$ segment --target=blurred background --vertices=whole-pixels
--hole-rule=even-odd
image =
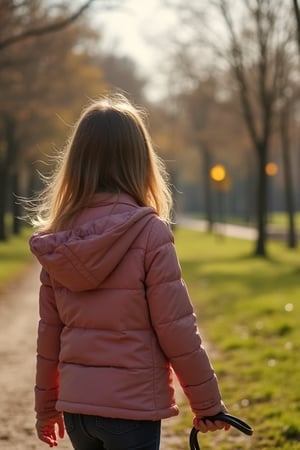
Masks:
[[[4,241],[19,233],[23,224],[20,197],[31,198],[42,188],[39,173],[46,175],[52,172],[58,150],[63,148],[71,127],[88,101],[111,91],[121,91],[137,104],[145,108],[149,115],[149,125],[157,151],[166,162],[174,191],[175,204],[174,221],[188,215],[201,219],[209,231],[216,222],[248,225],[258,231],[253,253],[266,256],[266,241],[270,233],[284,233],[288,248],[297,248],[297,216],[300,206],[300,100],[299,77],[300,47],[300,14],[297,0],[148,0],[144,2],[137,0],[0,0],[0,240]]]

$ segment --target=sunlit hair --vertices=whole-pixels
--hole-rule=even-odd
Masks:
[[[153,207],[160,217],[169,222],[172,204],[172,199],[168,183],[168,179],[164,164],[155,152],[144,121],[143,113],[135,107],[121,94],[94,101],[83,111],[61,156],[54,174],[47,182],[46,187],[40,196],[40,200],[33,223],[40,231],[59,231],[67,228],[78,211],[89,204],[95,193],[101,192],[118,193],[126,193],[133,197],[140,206],[148,206]]]

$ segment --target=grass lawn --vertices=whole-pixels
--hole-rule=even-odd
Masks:
[[[20,236],[11,236],[8,240],[4,242],[0,242],[0,293],[1,291],[1,287],[18,275],[24,268],[30,260],[31,260],[32,256],[29,250],[28,241],[29,236],[33,233],[30,227],[24,227]]]
[[[287,214],[283,213],[273,213],[269,215],[269,222],[272,224],[280,226],[287,227],[288,225],[288,218]],[[294,217],[295,225],[298,229],[300,226],[300,213],[298,212],[296,212]]]
[[[224,400],[231,413],[247,421],[255,430],[253,437],[247,437],[235,431],[212,433],[199,436],[202,449],[236,450],[241,449],[272,449],[293,450],[300,449],[300,318],[300,250],[293,251],[286,249],[283,243],[268,243],[269,256],[267,260],[251,257],[254,243],[230,238],[222,238],[197,232],[178,229],[175,234],[176,244],[185,280],[195,307],[202,336],[210,343],[209,353],[218,376]],[[192,416],[187,405],[183,404],[181,408],[181,420],[174,431],[184,436],[183,448],[188,448],[187,436]]]
[[[283,243],[268,243],[269,259],[252,258],[253,242],[215,236],[188,230],[177,229],[175,233],[176,244],[185,280],[195,307],[202,336],[209,342],[208,351],[218,376],[224,400],[231,413],[247,421],[255,430],[253,437],[245,436],[235,430],[199,435],[202,450],[240,450],[244,449],[263,450],[279,448],[283,450],[300,450],[300,270],[300,250],[288,251]],[[28,247],[28,238],[32,231],[26,228],[20,237],[13,237],[4,243],[0,243],[0,288],[23,270],[31,257]],[[179,421],[174,430],[182,439],[180,450],[188,449],[188,435],[190,430],[192,415],[186,402],[181,405]]]

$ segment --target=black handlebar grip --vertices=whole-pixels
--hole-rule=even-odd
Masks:
[[[207,419],[214,422],[218,420],[229,424],[243,433],[249,436],[253,434],[253,429],[245,422],[238,418],[227,413],[219,413],[213,416],[204,417],[203,420]],[[190,433],[189,444],[190,442],[190,450],[201,450],[198,442],[197,435],[199,430],[198,430],[193,427]]]

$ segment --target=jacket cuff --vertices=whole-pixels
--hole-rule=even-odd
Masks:
[[[36,419],[46,419],[51,418],[57,415],[56,405],[58,394],[58,389],[56,388],[49,390],[45,390],[35,387],[35,403]]]
[[[191,408],[194,414],[199,418],[201,417],[214,415],[224,410],[224,405],[222,402],[221,395],[218,386],[217,380],[215,374],[211,379],[204,383],[199,385],[191,386],[184,386],[183,389],[185,393],[189,400]]]

